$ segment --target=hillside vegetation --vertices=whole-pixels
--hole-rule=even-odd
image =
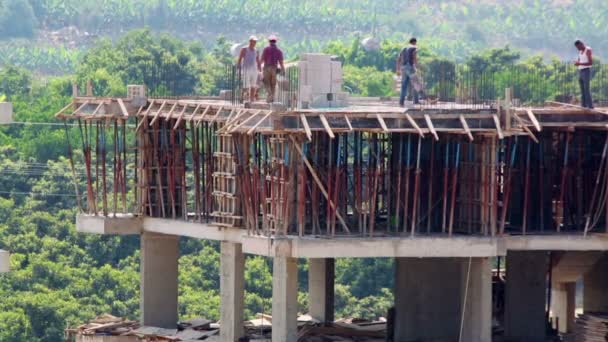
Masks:
[[[276,32],[286,38],[288,45],[311,48],[330,40],[356,35],[367,36],[373,34],[380,38],[403,39],[413,34],[431,42],[433,49],[447,56],[458,58],[469,55],[482,48],[509,45],[529,51],[569,58],[573,40],[579,37],[586,40],[602,54],[608,51],[608,7],[605,0],[435,0],[424,1],[370,0],[314,0],[302,1],[280,0],[75,0],[5,0],[0,3],[0,38],[24,37],[35,38],[41,30],[58,30],[68,26],[73,26],[90,34],[116,36],[130,29],[144,27],[165,31],[190,39],[203,39],[223,34],[232,39],[243,39],[252,32],[263,33]]]

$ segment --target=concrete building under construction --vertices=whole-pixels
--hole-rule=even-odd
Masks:
[[[237,341],[243,334],[244,284],[244,254],[262,255],[273,258],[272,341],[297,341],[298,260],[309,262],[309,313],[321,321],[333,321],[334,262],[335,258],[395,258],[394,341],[491,341],[493,319],[501,321],[507,341],[545,341],[549,311],[562,332],[573,330],[576,282],[582,279],[585,312],[608,312],[608,238],[608,124],[608,110],[582,108],[572,103],[538,103],[529,92],[507,83],[492,82],[493,92],[486,89],[496,75],[475,75],[459,69],[443,71],[440,77],[427,77],[427,91],[435,100],[401,109],[391,98],[354,98],[342,91],[340,64],[328,56],[309,54],[289,68],[278,86],[280,103],[241,103],[238,82],[219,97],[146,97],[145,87],[132,86],[125,98],[94,97],[90,87],[83,96],[75,88],[73,101],[56,115],[59,120],[78,122],[80,137],[70,137],[70,157],[78,149],[84,160],[87,177],[86,189],[74,189],[86,197],[76,221],[79,232],[102,234],[141,234],[141,323],[168,328],[177,323],[179,236],[221,241],[221,340]],[[497,318],[491,277],[497,256],[507,261],[502,314]]]

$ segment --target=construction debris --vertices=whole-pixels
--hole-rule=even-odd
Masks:
[[[104,337],[112,336],[116,337],[133,338],[125,341],[216,341],[219,336],[219,323],[202,318],[197,318],[179,322],[175,330],[155,327],[143,326],[136,322],[106,314],[104,314],[85,324],[81,325],[76,328],[66,330],[66,341],[105,341]],[[363,342],[368,341],[384,341],[386,333],[386,319],[382,318],[376,321],[351,318],[339,319],[332,323],[323,323],[308,315],[300,315],[298,319],[298,341],[305,342],[338,341],[344,342],[353,341]],[[270,341],[272,332],[272,316],[266,314],[258,313],[255,319],[244,322],[246,335],[243,340],[252,341]]]
[[[74,329],[67,329],[66,332],[67,341],[96,341],[93,339],[83,339],[83,336],[110,336],[133,337],[132,341],[189,341],[204,340],[218,334],[220,330],[211,328],[212,321],[202,318],[197,318],[185,321],[179,323],[175,329],[169,329],[146,326],[142,326],[137,322],[114,316],[108,314],[104,314],[85,324],[81,325]]]
[[[604,342],[608,340],[608,314],[604,313],[584,313],[586,314],[579,315],[576,321],[574,332],[574,339],[571,341],[580,342]]]

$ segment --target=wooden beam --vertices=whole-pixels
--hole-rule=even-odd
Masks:
[[[177,129],[183,118],[184,113],[182,113],[178,118],[174,126],[174,129]],[[195,108],[192,114],[192,116],[194,116],[201,106],[201,104],[198,104]]]
[[[380,124],[381,127],[384,132],[388,132],[389,131],[387,126],[384,120],[381,115],[377,113],[376,116],[376,118]]]
[[[501,128],[500,121],[497,115],[494,115],[493,118],[495,125],[496,129],[499,139],[504,139],[504,135]]]
[[[349,131],[353,131],[353,128],[351,123],[350,120],[347,115],[344,115],[344,118],[349,128]]]
[[[121,110],[123,115],[125,118],[129,116],[128,112],[124,103],[122,99],[121,98],[117,98],[117,101]]]
[[[146,121],[147,117],[151,111],[154,104],[155,104],[155,100],[152,100],[148,108],[144,113],[142,119],[136,128],[136,132],[139,131],[139,130]],[[161,105],[161,110],[164,105],[165,105],[166,101],[163,101]]]
[[[540,132],[542,128],[539,122],[534,114],[531,109],[527,109],[526,112],[527,115],[529,119],[533,124],[535,128],[538,132]]]
[[[248,135],[252,135],[260,124],[266,120],[266,119],[274,113],[271,111],[269,111],[262,119],[257,122],[254,126],[250,128],[247,132]],[[257,116],[257,113],[256,114]]]
[[[250,116],[241,122],[237,125],[230,129],[229,132],[233,132],[241,127],[258,115],[263,112],[261,111],[263,110],[258,110],[258,111],[254,113]]]
[[[65,116],[63,114],[67,109],[73,106],[73,102],[71,102],[54,115],[55,118],[64,118]]]
[[[323,114],[320,114],[319,117],[325,129],[325,130],[330,137],[332,139],[336,138],[326,118]]]
[[[424,134],[422,130],[410,115],[406,112],[407,113],[404,113],[406,118],[412,127],[418,131],[418,134],[423,138],[424,138]]]
[[[182,110],[178,116],[178,119],[176,120],[176,124],[174,125],[174,129],[177,129],[179,127],[179,123],[184,114],[188,107],[188,105],[184,105],[183,109]]]
[[[223,109],[223,106],[221,106],[217,111],[214,117],[210,120],[209,124],[213,124],[217,119],[221,113]],[[196,126],[198,126],[202,121],[204,114],[201,118],[201,121],[198,122]]]
[[[83,104],[78,107],[76,111],[73,112],[73,114],[74,116],[78,114],[79,111],[83,109],[83,108],[89,104],[89,101],[85,101]]]
[[[463,115],[460,115],[459,118],[462,125],[470,141],[472,142],[474,139],[470,129]]]
[[[150,123],[151,126],[159,119],[163,108],[165,103],[163,103],[163,104],[159,110],[160,111],[157,111],[152,120]],[[174,103],[169,112],[168,115],[169,117],[173,112],[174,110],[177,105],[177,101],[176,103]]]
[[[575,108],[591,112],[593,112],[601,114],[608,115],[608,113],[594,109],[592,109],[576,105],[565,103],[554,101],[545,101],[548,103],[556,104],[562,106],[568,107]]]
[[[531,139],[537,143],[539,143],[538,139],[536,137],[532,132],[527,126],[525,122],[515,113],[513,116],[517,122],[518,121],[520,124],[520,125],[525,132],[529,135]]]
[[[336,215],[343,227],[346,232],[351,233],[345,221],[338,210],[336,206],[330,198],[322,182],[314,169],[303,152],[301,148],[295,139],[291,134],[290,138],[294,146],[297,150],[319,188],[326,199],[329,203],[333,210],[335,210]]]
[[[305,115],[300,114],[300,118],[301,120],[306,133],[306,135],[309,141],[312,141],[312,133],[309,125]]]
[[[198,121],[202,120],[207,113],[211,108],[212,107],[208,105],[205,109],[201,115],[200,120],[198,120]],[[187,120],[189,121],[193,121],[195,119],[194,112],[193,115]]]
[[[434,137],[437,142],[439,139],[439,138],[433,124],[431,119],[429,115],[425,113],[424,118],[429,129],[431,133]]]

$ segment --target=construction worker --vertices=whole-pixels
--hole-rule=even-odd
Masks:
[[[403,107],[404,106],[407,93],[408,84],[413,80],[417,70],[417,38],[411,38],[408,46],[403,49],[398,56],[396,68],[397,75],[401,75],[401,92],[399,101],[399,105]],[[417,89],[413,86],[413,100],[414,104],[419,104],[419,94]]]
[[[593,60],[592,49],[584,44],[581,40],[576,40],[574,44],[577,49],[579,53],[578,57],[574,64],[578,67],[579,77],[579,82],[581,90],[581,106],[583,107],[593,109],[593,104],[590,87],[591,75],[591,68],[593,64]]]
[[[237,64],[241,71],[243,86],[249,97],[250,103],[255,101],[258,73],[261,72],[261,64],[258,52],[256,46],[258,38],[252,35],[249,39],[249,45],[241,49]]]
[[[263,51],[261,59],[263,66],[263,78],[267,96],[267,102],[271,104],[274,100],[275,91],[277,83],[277,73],[281,73],[285,71],[282,51],[277,46],[278,37],[273,34],[268,38],[269,44]]]

